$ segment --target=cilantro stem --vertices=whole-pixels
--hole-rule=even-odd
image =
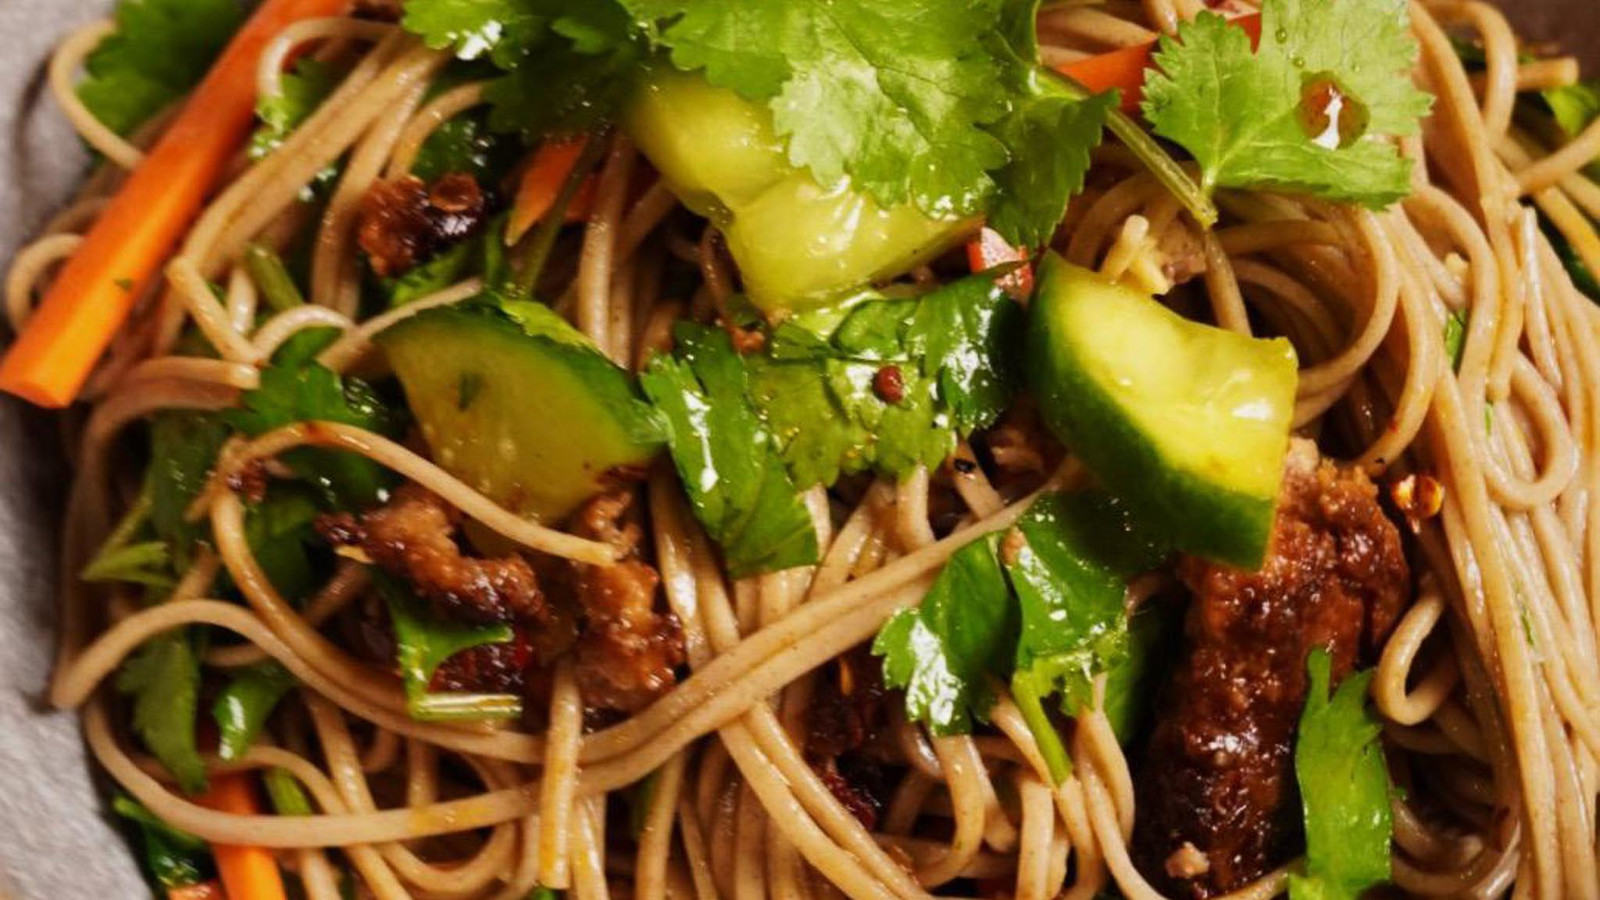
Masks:
[[[280,256],[271,249],[259,243],[251,243],[246,247],[244,260],[248,272],[270,309],[275,312],[283,312],[303,306],[306,302]]]
[[[582,185],[605,152],[609,144],[601,133],[590,134],[581,154],[566,178],[554,203],[537,226],[522,256],[522,265],[515,277],[513,292],[518,297],[533,297],[539,279],[545,269],[557,239],[566,222],[567,212]]]
[[[1215,225],[1219,218],[1218,210],[1207,194],[1158,141],[1137,122],[1119,110],[1114,109],[1109,112],[1106,127],[1144,164],[1147,169],[1180,203],[1201,226],[1208,229]],[[1086,88],[1074,81],[1046,68],[1044,71],[1069,95],[1077,99],[1086,99],[1093,95]]]
[[[1044,707],[1040,693],[1026,673],[1018,672],[1012,677],[1011,690],[1012,697],[1033,735],[1055,786],[1060,784],[1073,773],[1073,764],[1056,728]]]

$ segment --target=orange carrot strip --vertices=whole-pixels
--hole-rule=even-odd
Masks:
[[[262,847],[213,844],[212,849],[220,879],[229,900],[285,900],[286,896],[281,873],[272,852]],[[210,790],[198,799],[199,804],[219,811],[241,815],[253,815],[260,811],[252,776],[243,773],[212,776]]]
[[[1060,66],[1056,70],[1075,80],[1096,94],[1115,89],[1121,91],[1121,104],[1124,112],[1136,112],[1140,106],[1146,70],[1152,66],[1156,42],[1123,48]],[[1260,42],[1261,19],[1259,14],[1251,13],[1232,20],[1249,33],[1253,41]]]
[[[536,224],[547,215],[558,200],[565,182],[583,154],[588,137],[546,141],[540,146],[523,175],[508,223],[506,236],[508,243],[516,243]],[[591,177],[584,182],[568,207],[565,219],[570,223],[587,220],[592,210],[596,188],[596,179]]]
[[[978,236],[967,244],[967,253],[970,270],[974,273],[983,272],[1008,263],[1024,263],[1019,268],[1000,279],[998,284],[1015,298],[1024,299],[1032,295],[1034,284],[1034,274],[1029,263],[1030,257],[1029,251],[1011,246],[996,230],[984,227]]]
[[[120,189],[66,266],[0,367],[0,388],[43,406],[62,407],[71,403],[112,339],[126,321],[135,300],[152,284],[201,210],[229,161],[247,138],[255,117],[257,69],[265,45],[294,21],[343,13],[349,0],[264,0],[204,79],[167,132]]]

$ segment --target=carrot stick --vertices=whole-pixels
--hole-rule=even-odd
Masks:
[[[123,327],[136,299],[147,290],[203,207],[224,169],[246,139],[255,119],[257,68],[265,45],[288,25],[300,20],[343,13],[349,0],[264,0],[192,95],[177,119],[115,196],[68,263],[0,367],[0,388],[43,406],[62,407],[71,403],[116,333]]]
[[[272,852],[260,847],[213,844],[212,849],[220,878],[228,900],[285,900],[286,896],[281,873]],[[210,790],[197,801],[207,807],[224,812],[241,815],[252,815],[261,812],[251,776],[243,772],[212,776]]]
[[[1135,45],[1059,66],[1057,71],[1073,79],[1096,94],[1115,89],[1121,91],[1121,104],[1124,112],[1135,113],[1140,107],[1146,70],[1152,67],[1157,43]],[[1260,42],[1261,15],[1253,13],[1237,17],[1233,21],[1249,33],[1253,41]]]
[[[523,175],[506,230],[507,244],[515,244],[536,224],[549,213],[558,200],[564,184],[581,157],[588,140],[586,136],[571,139],[547,141],[540,146]],[[591,177],[584,182],[567,209],[566,221],[570,223],[587,220],[592,209],[597,182]]]

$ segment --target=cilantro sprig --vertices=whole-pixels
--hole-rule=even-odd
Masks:
[[[1391,879],[1391,841],[1393,829],[1389,779],[1380,741],[1381,723],[1366,701],[1373,674],[1371,670],[1347,677],[1330,698],[1331,658],[1320,648],[1308,658],[1309,694],[1300,722],[1295,751],[1295,768],[1302,799],[1307,845],[1305,874],[1290,876],[1290,900],[1353,900]]]
[[[495,127],[539,138],[591,130],[612,120],[645,63],[659,56],[769,109],[790,161],[827,186],[847,183],[888,207],[911,203],[932,217],[989,215],[995,228],[1015,244],[1036,245],[1047,240],[1083,181],[1113,98],[1082,98],[1042,73],[1033,25],[1039,0],[996,0],[929,6],[886,0],[762,0],[734,3],[699,0],[411,0],[403,24],[434,48],[453,48],[462,59],[488,58],[505,73],[488,87]]]
[[[696,517],[721,547],[730,572],[737,577],[816,563],[819,548],[814,523],[777,452],[772,435],[749,400],[747,371],[725,332],[686,323],[677,329],[677,355],[658,357],[640,377],[641,387],[668,423],[669,446]]]
[[[837,325],[788,321],[773,331],[770,354],[746,357],[753,397],[777,437],[779,448],[799,485],[832,484],[842,475],[870,471],[898,479],[921,465],[936,467],[955,449],[957,439],[992,424],[1009,403],[1016,383],[1011,363],[1022,325],[1022,311],[989,274],[967,278],[920,298],[865,299],[849,309]],[[886,394],[879,378],[891,369],[900,389]]]
[[[127,135],[197,85],[243,20],[243,7],[234,0],[123,0],[115,10],[116,29],[84,61],[88,76],[78,87],[77,94],[95,116],[118,134]]]
[[[1407,5],[1401,0],[1267,0],[1262,7],[1262,41],[1255,51],[1247,34],[1216,14],[1204,13],[1180,27],[1177,37],[1164,37],[1145,86],[1144,112],[1157,134],[1186,148],[1200,164],[1203,187],[1282,190],[1382,209],[1409,193],[1411,163],[1400,155],[1395,139],[1416,133],[1432,99],[1414,87],[1409,74],[1419,50],[1407,27]]]
[[[1054,697],[1061,712],[1071,716],[1092,703],[1092,680],[1102,672],[1110,673],[1105,708],[1118,714],[1118,735],[1129,735],[1135,706],[1122,694],[1145,683],[1150,654],[1158,651],[1160,628],[1142,628],[1138,641],[1130,639],[1130,621],[1124,602],[1127,577],[1158,564],[1167,551],[1136,526],[1113,498],[1097,492],[1042,496],[1008,535],[991,534],[961,549],[951,558],[919,608],[900,612],[881,629],[872,652],[884,658],[885,683],[905,690],[907,715],[941,735],[968,733],[974,721],[987,721],[995,700],[993,684],[1009,681],[1012,696],[1025,717],[1053,776],[1060,781],[1072,767],[1044,701]]]

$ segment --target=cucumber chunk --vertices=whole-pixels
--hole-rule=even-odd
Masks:
[[[1298,378],[1296,355],[1288,341],[1255,339],[1184,319],[1153,299],[1050,255],[1043,262],[1039,292],[1031,307],[1027,370],[1046,422],[1110,491],[1123,497],[1131,509],[1183,551],[1243,568],[1258,568],[1264,560],[1291,429]]]
[[[818,184],[809,172],[791,165],[767,109],[707,82],[703,76],[659,65],[649,70],[623,117],[626,130],[681,202],[722,229],[751,301],[769,314],[810,309],[834,302],[869,284],[894,278],[948,250],[975,228],[974,221],[956,218],[930,218],[911,204],[886,208],[845,182],[831,187]]]
[[[543,304],[505,303],[505,310],[478,303],[431,309],[398,323],[378,336],[437,463],[490,498],[520,514],[546,522],[559,522],[625,471],[647,465],[664,445],[663,426],[656,411],[641,399],[632,376],[605,358],[588,340]]]

